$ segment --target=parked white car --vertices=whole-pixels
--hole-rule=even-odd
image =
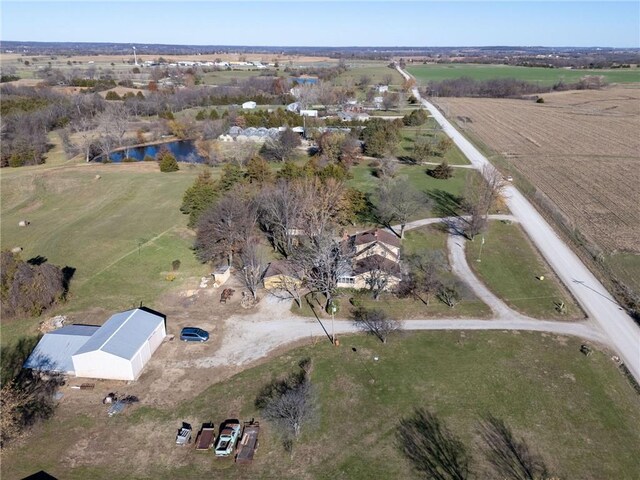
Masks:
[[[215,456],[228,456],[233,454],[240,434],[241,426],[239,421],[235,419],[227,420],[222,424],[215,448]]]

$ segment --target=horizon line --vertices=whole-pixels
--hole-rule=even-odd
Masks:
[[[338,46],[322,45],[261,45],[239,44],[191,44],[169,43],[129,42],[83,41],[77,41],[69,40],[61,41],[21,40],[3,40],[0,40],[0,46],[6,42],[16,43],[47,44],[90,44],[113,45],[121,45],[166,46],[191,47],[209,48],[213,47],[236,48],[317,48],[340,49],[362,48],[377,49],[387,49],[391,48],[402,49],[461,48],[561,48],[584,49],[611,49],[640,50],[640,46],[627,47],[623,46],[591,45],[587,46],[569,45],[528,45],[518,44],[508,45],[504,44],[484,45],[433,45],[429,46],[407,45],[342,45]]]

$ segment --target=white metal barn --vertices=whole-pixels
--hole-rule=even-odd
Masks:
[[[95,333],[100,328],[96,326],[80,325],[69,325],[45,334],[34,349],[23,366],[35,370],[53,372],[71,375],[75,375],[72,359],[72,355],[88,341]]]
[[[145,365],[162,342],[166,335],[165,320],[163,316],[151,312],[144,309],[134,309],[114,315],[97,330],[87,342],[71,356],[76,377],[124,380],[133,380],[137,379]]]

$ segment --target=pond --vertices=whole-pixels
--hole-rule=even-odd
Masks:
[[[137,161],[142,161],[147,156],[155,158],[161,149],[165,148],[169,150],[179,162],[202,163],[206,160],[199,155],[196,150],[194,141],[190,140],[183,140],[181,141],[175,141],[145,146],[136,147],[115,151],[110,153],[109,158],[112,162],[120,162],[127,156]],[[101,156],[94,160],[99,162],[103,160]]]

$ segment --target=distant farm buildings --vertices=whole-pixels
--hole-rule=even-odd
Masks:
[[[217,139],[223,142],[242,141],[264,142],[268,139],[275,139],[279,136],[280,132],[284,131],[285,127],[275,128],[268,128],[262,127],[258,128],[254,127],[250,127],[245,129],[237,126],[233,126],[229,130],[227,134],[222,134]]]

